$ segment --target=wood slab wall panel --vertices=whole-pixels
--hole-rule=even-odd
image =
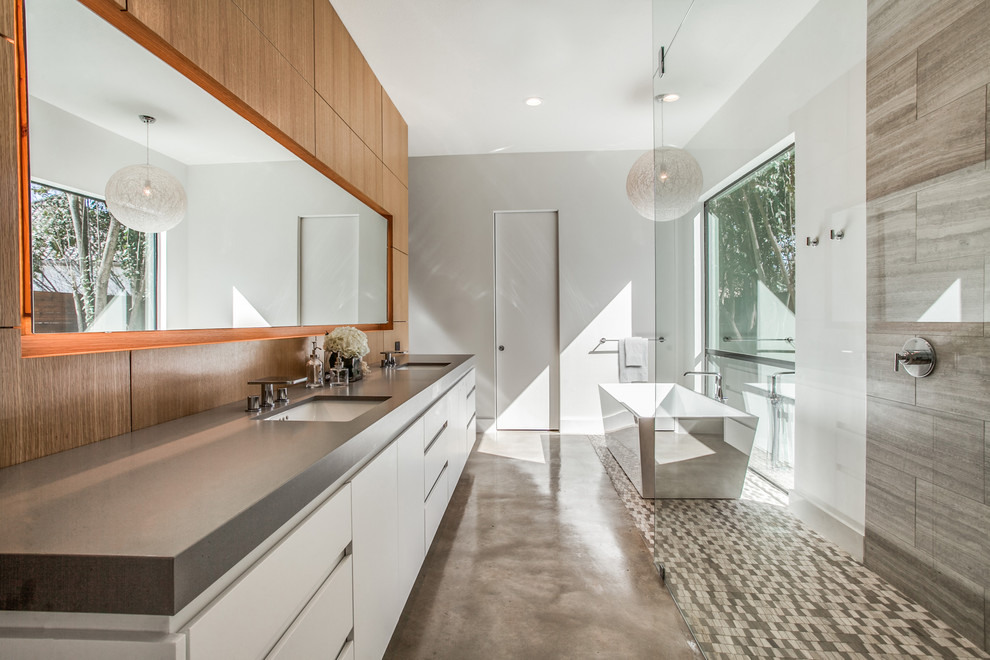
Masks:
[[[19,147],[19,130],[17,112],[17,98],[16,47],[4,40],[0,40],[0,327],[19,327],[21,322],[20,285],[20,237],[18,155]],[[0,0],[0,6],[5,7],[5,16],[13,6],[12,0]]]
[[[867,135],[878,136],[914,122],[917,118],[917,54],[913,52],[901,60],[876,75],[871,81],[872,93],[868,100],[867,111]]]
[[[378,158],[381,158],[383,152],[382,99],[382,88],[377,78],[365,60],[362,70],[362,93],[364,97],[363,113],[364,140]]]
[[[408,254],[408,191],[391,170],[386,168],[383,174],[383,205],[393,215],[392,234],[392,246],[396,249]]]
[[[346,98],[349,108],[346,115],[346,119],[351,127],[360,138],[367,143],[368,139],[365,124],[365,107],[367,98],[364,92],[364,88],[368,66],[363,56],[354,41],[348,35],[347,42],[349,51],[348,56],[349,69],[348,74],[349,83]]]
[[[393,321],[408,321],[409,274],[408,255],[396,249],[392,249],[392,287],[394,300],[393,305]]]
[[[131,401],[133,424],[135,430],[220,406],[256,393],[258,386],[247,385],[249,380],[269,376],[301,377],[305,375],[305,362],[312,338],[291,339],[234,343],[205,346],[194,346],[131,352],[130,364],[132,375]]]
[[[961,97],[990,82],[990,3],[984,2],[962,16],[918,48],[918,91],[918,115],[922,116],[943,106],[948,102]]]
[[[15,0],[0,0],[0,33],[7,36],[14,37],[16,30],[16,19]],[[12,44],[7,44],[12,47]]]
[[[869,0],[867,105],[868,321],[866,513],[865,563],[985,649],[990,637],[990,450],[987,428],[990,418],[990,385],[986,369],[990,360],[990,205],[988,165],[990,52],[990,1]],[[892,369],[893,356],[907,339],[922,334],[935,348],[938,362],[931,376],[916,380]]]
[[[369,348],[369,353],[364,360],[373,368],[379,367],[381,362],[381,353],[384,349],[385,345],[385,332],[378,331],[367,333]]]
[[[382,159],[386,166],[404,185],[408,185],[407,177],[402,179],[403,172],[407,170],[408,155],[407,132],[407,127],[404,120],[388,95],[383,90],[382,97],[382,135],[383,139],[382,154]]]
[[[128,352],[66,357],[41,358],[28,360],[20,358],[19,330],[2,330],[0,334],[0,368],[3,372],[6,394],[1,405],[4,428],[3,454],[0,458],[0,467],[26,461],[67,450],[127,432],[130,428],[130,378]]]
[[[987,113],[986,90],[981,87],[911,123],[874,138],[867,143],[867,200],[874,199],[958,170],[985,160],[987,135],[986,125]]]
[[[142,23],[171,44],[172,3],[165,0],[126,0],[127,11]]]
[[[868,4],[868,26],[867,78],[871,78],[915,50],[921,45],[971,10],[982,4],[984,0],[926,0],[921,2],[914,0],[870,0]]]
[[[269,86],[270,82],[269,77],[274,76],[277,68],[274,62],[277,57],[275,49],[263,39],[258,29],[237,6],[229,3],[224,7],[223,39],[226,56],[224,62],[223,82],[225,87],[248,105],[257,110],[266,118],[275,114],[275,102]]]
[[[332,6],[328,1],[317,0],[314,5],[314,87],[317,93],[332,107],[336,100],[334,82],[334,68],[335,64],[334,49],[335,23],[338,19]]]
[[[272,47],[275,56],[271,58],[266,57],[264,62],[274,62],[275,68],[270,77],[266,75],[266,80],[272,84],[271,90],[274,96],[274,116],[269,118],[284,132],[310,153],[315,153],[315,93],[313,87],[291,65],[279,52]]]
[[[230,15],[230,0],[174,0],[172,6],[169,43],[210,76],[221,83],[225,83],[226,47],[227,43],[225,27]]]
[[[281,0],[232,0],[259,29],[262,33],[291,64],[312,87],[314,80],[314,39],[313,20],[314,4],[313,0],[292,0],[288,2]]]
[[[384,331],[384,345],[390,349],[394,349],[394,345],[396,341],[400,341],[400,350],[411,350],[409,344],[409,331],[407,322],[395,322],[392,330]]]
[[[352,140],[354,134],[349,127],[321,96],[317,95],[315,100],[316,124],[316,157],[340,175],[349,181],[353,181],[355,176],[352,154],[352,141],[357,144],[358,140]]]
[[[20,347],[19,343],[20,331],[15,328],[0,329],[0,381],[5,385],[5,396],[0,397],[0,468],[23,461],[19,457],[25,450],[20,435],[18,426],[22,408],[19,378]]]
[[[352,88],[351,73],[351,56],[356,47],[340,19],[329,2],[318,0],[314,4],[315,52],[314,85],[316,90],[348,125],[352,125],[350,98]]]

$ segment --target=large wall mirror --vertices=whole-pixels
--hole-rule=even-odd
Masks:
[[[29,140],[32,331],[37,336],[53,334],[389,323],[389,221],[347,192],[228,107],[75,0],[26,0],[24,18],[26,38]],[[179,224],[163,233],[143,233],[119,224],[105,205],[104,192],[110,177],[122,167],[147,162],[172,174],[186,192],[187,212]],[[140,115],[153,116],[154,124],[141,121]]]

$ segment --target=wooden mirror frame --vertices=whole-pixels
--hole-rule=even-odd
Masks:
[[[95,333],[33,333],[30,227],[30,191],[27,70],[24,6],[22,0],[16,3],[17,50],[18,172],[20,231],[21,352],[23,358],[108,352],[257,340],[316,336],[340,325],[283,326],[273,327],[130,331]],[[77,0],[82,4],[276,141],[299,158],[385,218],[387,222],[387,322],[378,324],[353,324],[364,332],[393,330],[394,293],[393,288],[393,215],[317,158],[258,112],[201,69],[157,34],[109,0]]]

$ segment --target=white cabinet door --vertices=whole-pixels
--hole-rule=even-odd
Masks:
[[[403,603],[399,598],[398,565],[398,443],[393,442],[358,473],[352,481],[352,504],[354,603],[354,654],[360,660],[378,660],[384,655]]]
[[[267,654],[331,572],[351,538],[351,488],[345,485],[301,523],[190,623],[187,629],[190,660],[211,660],[215,658],[260,658]]]
[[[411,590],[425,556],[423,487],[424,477],[424,458],[423,447],[424,421],[421,417],[397,439],[398,451],[398,564],[399,598],[400,603],[404,603]]]
[[[352,559],[347,555],[334,570],[310,602],[293,623],[268,657],[268,660],[306,660],[322,657],[330,657],[343,648],[352,629]]]

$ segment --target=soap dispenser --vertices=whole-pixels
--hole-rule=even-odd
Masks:
[[[317,357],[317,349],[316,342],[314,339],[312,353],[306,362],[306,369],[307,379],[306,388],[312,388],[322,387],[324,383],[324,373],[322,360]]]

